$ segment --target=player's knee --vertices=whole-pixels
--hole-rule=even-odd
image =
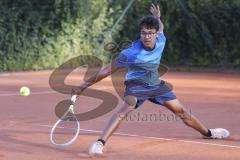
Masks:
[[[135,107],[137,103],[137,98],[133,96],[125,96],[124,98],[124,102],[131,106],[134,106]]]
[[[121,121],[126,117],[126,114],[122,113],[118,115],[118,120]]]
[[[180,112],[177,113],[177,114],[181,119],[183,122],[184,123],[189,126],[191,123],[191,116],[185,109],[181,109]]]
[[[188,126],[192,125],[191,124],[191,120],[187,118],[183,118],[182,120],[184,124],[186,124]]]

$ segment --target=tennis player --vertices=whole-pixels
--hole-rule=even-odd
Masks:
[[[221,128],[209,129],[205,126],[194,116],[187,112],[187,109],[181,104],[172,90],[164,81],[159,79],[158,69],[162,55],[166,40],[163,31],[164,27],[160,19],[161,15],[159,7],[152,4],[150,8],[151,15],[143,17],[139,25],[140,33],[140,38],[133,42],[131,46],[120,53],[117,58],[114,59],[111,64],[103,68],[98,75],[92,77],[80,86],[79,94],[86,88],[108,76],[112,73],[124,67],[128,69],[125,80],[125,91],[123,104],[118,108],[117,112],[112,115],[102,134],[97,141],[90,146],[89,151],[89,155],[99,155],[103,154],[104,146],[109,138],[118,127],[120,123],[131,111],[135,110],[141,106],[146,99],[156,104],[164,106],[180,117],[185,124],[199,132],[205,137],[221,139],[229,136],[230,134],[228,130]]]

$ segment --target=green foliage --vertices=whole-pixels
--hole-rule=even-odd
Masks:
[[[240,4],[239,0],[160,0],[150,1],[140,0],[136,0],[123,21],[123,26],[118,37],[114,37],[118,40],[127,38],[134,41],[139,36],[138,23],[141,17],[149,13],[149,9],[151,2],[153,2],[160,5],[162,16],[162,20],[164,24],[165,28],[164,32],[167,38],[166,48],[164,52],[163,61],[165,64],[174,65],[207,66],[236,67],[240,67],[240,41],[238,40],[240,37],[240,32],[238,31],[240,27],[240,23],[239,19],[240,15]],[[127,0],[122,0],[121,2],[122,7],[126,6]]]
[[[151,1],[143,0],[135,0],[134,2],[115,29],[111,32],[112,28],[119,18],[130,1],[128,0],[27,0],[0,0],[0,71],[33,70],[55,68],[71,58],[80,55],[94,55],[108,63],[112,56],[104,53],[103,46],[108,42],[112,41],[112,36],[117,43],[123,40],[135,40],[139,35],[138,23],[141,17],[148,14]],[[167,38],[167,42],[162,62],[169,65],[176,65],[238,67],[240,66],[240,42],[239,40],[240,34],[239,30],[240,26],[240,0],[154,0],[152,1],[160,5],[162,12],[162,18],[165,28],[164,32]]]
[[[86,54],[90,55],[94,54],[101,58],[106,62],[107,60],[103,53],[98,49],[102,43],[99,41],[99,37],[104,37],[104,31],[108,30],[112,23],[111,19],[108,16],[108,2],[105,0],[98,1],[78,0],[27,0],[16,0],[12,1],[6,0],[0,0],[0,36],[0,71],[19,70],[27,70],[31,69],[36,70],[42,69],[55,68],[70,58],[76,56]]]

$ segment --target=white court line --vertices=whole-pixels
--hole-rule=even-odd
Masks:
[[[186,143],[198,144],[214,146],[221,147],[231,148],[240,149],[240,146],[228,145],[214,143],[210,143],[195,141],[186,140],[174,139],[164,138],[148,136],[137,135],[133,134],[123,133],[114,133],[114,135],[119,135],[121,136],[134,137],[148,139],[158,140],[171,141],[176,141]],[[102,131],[97,130],[81,129],[80,130],[82,131],[96,133],[102,133]],[[38,126],[52,128],[52,125],[46,125],[38,124]],[[66,128],[69,129],[74,129],[72,128]],[[62,128],[64,128],[63,126]]]
[[[31,92],[30,96],[33,95],[46,94],[58,93],[59,92],[51,91],[41,91],[37,92]],[[20,94],[18,93],[8,93],[6,94],[0,94],[0,97],[13,96],[20,96]]]
[[[30,96],[33,95],[49,94],[57,93],[59,92],[53,91],[40,91],[36,92],[31,92]],[[20,94],[18,93],[5,93],[7,94],[4,93],[2,94],[0,94],[0,97],[13,96],[20,96]],[[113,88],[112,86],[108,87],[93,87],[90,89],[94,89],[105,90]],[[63,93],[58,93],[61,94]]]

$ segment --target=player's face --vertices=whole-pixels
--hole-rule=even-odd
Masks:
[[[140,32],[140,34],[141,40],[143,45],[146,50],[150,50],[154,49],[156,40],[158,34],[156,30],[157,29],[148,29],[143,27]]]

